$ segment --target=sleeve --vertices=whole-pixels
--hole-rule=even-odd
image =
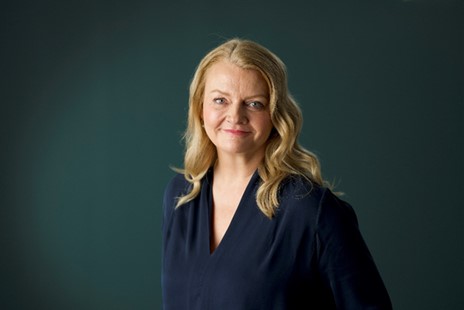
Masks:
[[[392,309],[391,300],[371,254],[359,230],[357,218],[354,211],[350,205],[334,195],[330,190],[326,190],[321,199],[318,212],[317,223],[318,264],[321,276],[325,284],[331,291],[338,309]]]

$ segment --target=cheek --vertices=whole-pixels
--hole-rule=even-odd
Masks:
[[[259,125],[263,132],[264,132],[268,135],[271,133],[273,126],[270,116],[268,117],[264,117],[260,120],[260,124]]]
[[[217,121],[215,121],[215,119],[212,114],[207,111],[203,111],[203,129],[206,134],[206,135],[210,141],[211,142],[215,145],[216,137],[215,129],[217,126]]]
[[[210,124],[211,120],[211,114],[207,109],[203,109],[202,118],[204,125],[207,126]]]
[[[205,126],[214,126],[220,119],[220,113],[217,111],[213,109],[206,107],[207,108],[203,108],[203,113],[202,115]]]

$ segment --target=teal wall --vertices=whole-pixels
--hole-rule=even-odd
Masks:
[[[0,233],[0,309],[160,309],[160,233],[162,190],[173,173],[168,165],[181,165],[183,148],[180,138],[185,125],[189,81],[201,56],[225,38],[239,36],[256,40],[277,53],[288,66],[291,91],[300,103],[306,120],[300,142],[320,156],[325,177],[336,182],[358,214],[361,228],[391,294],[395,309],[461,309],[464,305],[463,159],[464,84],[463,45],[463,2],[450,0],[328,1],[207,1],[126,1],[83,0],[77,1],[10,1],[0,6]]]

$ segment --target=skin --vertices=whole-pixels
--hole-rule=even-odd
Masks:
[[[212,66],[207,72],[204,95],[203,110],[203,120],[206,133],[217,149],[219,159],[230,160],[234,161],[239,160],[247,162],[259,162],[263,157],[267,141],[273,126],[271,120],[269,109],[268,88],[266,82],[258,71],[254,70],[242,69],[227,61],[221,61]]]
[[[211,253],[217,247],[225,234],[251,176],[262,161],[268,139],[273,127],[271,120],[269,108],[269,91],[266,81],[257,70],[243,69],[225,60],[213,65],[206,74],[202,119],[206,133],[217,149],[218,159],[214,170],[213,193],[213,212],[211,222]]]

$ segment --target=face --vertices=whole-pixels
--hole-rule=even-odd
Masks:
[[[229,155],[244,156],[249,159],[263,157],[267,141],[273,127],[270,116],[269,101],[269,90],[266,82],[260,73],[255,70],[243,69],[225,60],[216,63],[209,68],[206,74],[203,107],[203,116],[204,128],[209,138],[216,147],[219,157]]]

